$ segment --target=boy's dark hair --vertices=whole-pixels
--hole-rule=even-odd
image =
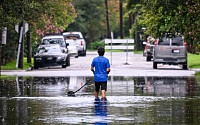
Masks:
[[[99,56],[103,56],[105,52],[105,49],[102,47],[98,47],[98,52]]]

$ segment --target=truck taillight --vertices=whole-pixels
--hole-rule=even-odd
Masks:
[[[158,45],[158,40],[155,40],[155,45]]]
[[[184,42],[184,46],[187,46],[187,44],[185,40]]]
[[[145,49],[146,50],[148,48],[146,44]]]
[[[83,46],[83,41],[81,41],[81,46]]]

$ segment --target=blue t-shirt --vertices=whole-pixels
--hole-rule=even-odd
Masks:
[[[94,67],[95,68],[94,81],[97,82],[103,82],[107,81],[107,68],[110,68],[109,60],[107,58],[100,56],[96,57],[95,57],[92,62],[91,67]]]

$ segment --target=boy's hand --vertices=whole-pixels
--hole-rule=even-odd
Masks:
[[[90,70],[94,73],[92,74],[95,74],[95,71],[94,70]]]

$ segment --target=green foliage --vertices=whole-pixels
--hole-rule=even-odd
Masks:
[[[87,42],[91,43],[90,42],[98,40],[101,36],[105,36],[106,34],[106,27],[102,25],[105,23],[105,12],[103,6],[104,8],[104,1],[102,0],[73,0],[72,3],[73,4],[75,8],[77,13],[78,13],[77,17],[74,22],[68,26],[67,31],[78,31],[82,32],[83,35],[87,37],[86,43]]]
[[[42,36],[46,33],[62,32],[63,28],[68,26],[69,23],[73,22],[73,21],[76,16],[76,14],[72,4],[71,5],[71,0],[1,0],[0,3],[0,32],[3,27],[7,27],[8,31],[7,32],[7,44],[3,46],[2,57],[4,58],[3,60],[3,64],[5,64],[16,59],[18,46],[18,35],[14,30],[14,28],[15,24],[19,23],[23,20],[29,24],[29,29],[32,33],[32,46],[34,51],[36,47],[36,44],[40,43],[40,40]],[[26,50],[26,43],[28,42],[24,42],[24,46],[25,50],[24,52],[28,52]]]
[[[197,46],[199,45],[200,37],[199,31],[200,27],[199,17],[200,13],[200,4],[199,0],[191,0],[193,1],[187,0],[175,0],[177,1],[171,0],[154,0],[148,1],[150,0],[144,0],[144,5],[143,20],[143,24],[146,25],[147,29],[147,34],[151,34],[154,37],[159,38],[157,37],[161,37],[166,33],[173,33],[171,34],[179,33],[184,36],[185,40],[186,40],[188,45],[192,48],[191,52],[195,53]]]
[[[97,50],[99,46],[104,47],[105,45],[105,43],[100,41],[101,40],[97,40],[97,41],[90,43],[90,45],[89,49]]]

